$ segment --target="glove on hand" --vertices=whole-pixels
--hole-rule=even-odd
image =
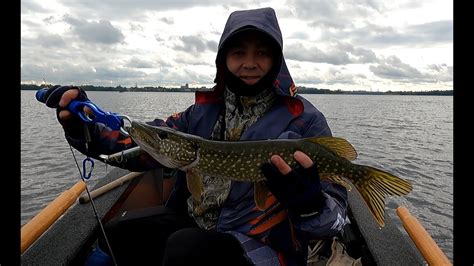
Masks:
[[[53,108],[61,108],[61,110],[64,110],[64,108],[60,107],[59,104],[61,98],[65,92],[72,89],[76,89],[80,91],[80,92],[79,96],[75,99],[78,100],[83,101],[88,99],[86,94],[84,90],[78,87],[70,86],[63,86],[57,85],[50,88],[42,95],[42,99],[37,99],[39,100],[47,105],[48,107]]]
[[[290,215],[304,216],[313,214],[321,210],[325,203],[325,198],[322,194],[319,173],[316,164],[306,169],[299,164],[295,167],[288,174],[284,175],[271,163],[264,163],[262,166],[262,171],[266,178],[267,178],[266,183],[267,186],[280,203],[287,207]]]
[[[37,99],[44,103],[51,108],[56,108],[56,115],[58,120],[64,128],[66,135],[76,139],[80,139],[84,138],[84,130],[83,126],[84,122],[78,117],[73,115],[70,119],[64,120],[59,118],[59,112],[63,110],[67,110],[67,107],[60,107],[59,104],[61,98],[66,91],[73,89],[77,89],[80,91],[79,95],[75,100],[83,101],[88,100],[86,92],[82,89],[78,87],[72,86],[63,86],[57,85],[50,88],[42,95],[41,99]]]

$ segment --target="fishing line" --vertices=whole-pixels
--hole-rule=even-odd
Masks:
[[[86,173],[82,173],[79,166],[73,150],[71,145],[69,145],[72,154],[76,165],[82,179],[86,186],[85,187],[87,193],[90,200],[90,202],[92,206],[94,214],[99,224],[100,228],[105,240],[107,246],[110,252],[114,265],[118,266],[117,265],[117,263],[111,247],[107,237],[103,226],[101,220],[98,215],[94,202],[90,194],[86,181],[84,177]]]

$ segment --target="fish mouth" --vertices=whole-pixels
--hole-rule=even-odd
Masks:
[[[158,133],[152,130],[151,126],[148,125],[140,122],[133,121],[130,128],[128,128],[129,133],[132,138],[135,142],[141,146],[145,146],[154,147],[156,142],[162,140],[162,139]]]

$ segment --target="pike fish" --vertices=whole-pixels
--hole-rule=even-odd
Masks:
[[[351,163],[357,156],[357,152],[346,139],[334,137],[319,137],[296,139],[279,139],[248,141],[216,141],[204,139],[198,136],[184,133],[168,127],[158,127],[139,122],[133,121],[127,130],[132,138],[142,149],[163,165],[170,168],[176,168],[186,171],[188,188],[195,200],[200,201],[203,188],[201,177],[205,175],[238,181],[245,181],[254,182],[254,195],[256,206],[262,210],[269,191],[264,184],[265,177],[260,168],[263,163],[268,162],[270,157],[275,154],[281,156],[292,168],[298,164],[293,157],[294,152],[298,150],[307,154],[317,166],[321,179],[326,178],[347,187],[346,179],[350,181],[358,190],[367,204],[370,211],[380,226],[384,226],[385,196],[404,196],[412,190],[412,185],[408,182],[385,171],[369,166]]]

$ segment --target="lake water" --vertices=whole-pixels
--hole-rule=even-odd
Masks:
[[[395,210],[399,205],[406,206],[410,211],[423,225],[452,261],[453,232],[453,96],[336,95],[303,95],[325,114],[334,136],[346,138],[357,149],[359,156],[355,162],[380,168],[406,179],[413,183],[413,190],[407,197],[387,198],[387,214],[398,220]],[[21,224],[26,223],[43,208],[65,190],[80,180],[80,176],[69,146],[64,137],[63,131],[55,116],[55,111],[36,101],[33,91],[21,91]],[[104,110],[125,114],[136,120],[147,121],[157,118],[165,118],[175,112],[181,111],[194,102],[194,93],[150,92],[88,92],[89,98]],[[92,186],[112,169],[97,161],[88,185]],[[75,151],[79,165],[82,165],[83,155]]]

